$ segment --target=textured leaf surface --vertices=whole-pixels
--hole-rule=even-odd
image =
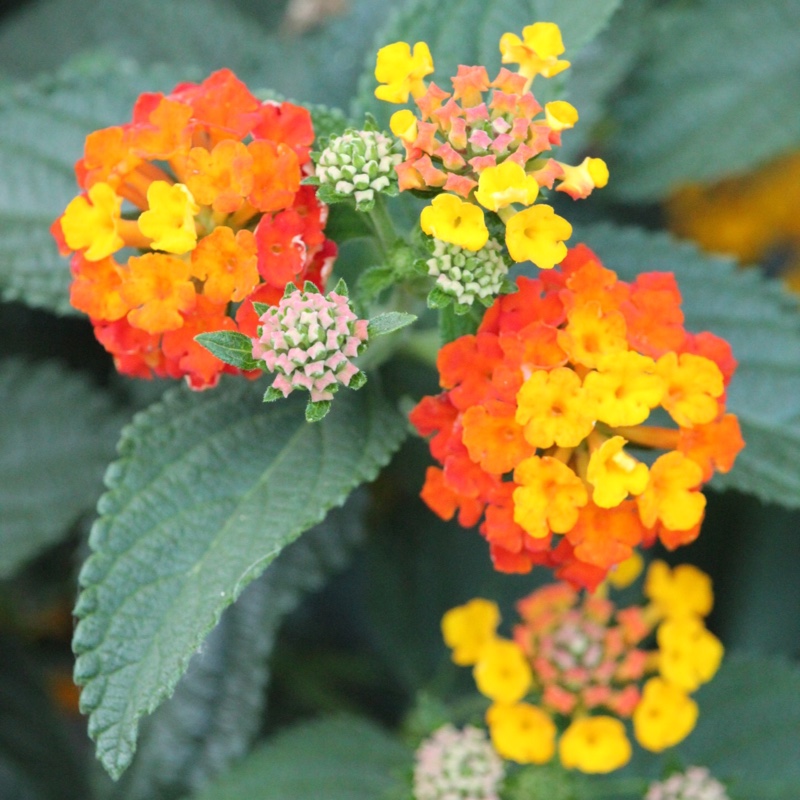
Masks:
[[[639,33],[647,37],[647,55],[612,111],[616,119],[616,137],[608,160],[613,178],[607,190],[630,200],[660,198],[681,181],[710,180],[747,169],[768,158],[796,146],[800,138],[800,79],[800,49],[797,44],[797,32],[800,27],[800,2],[796,0],[755,4],[742,0],[707,0],[689,5],[679,4],[651,13],[647,28]]]
[[[102,476],[106,465],[112,457],[122,420],[112,408],[107,395],[91,385],[83,376],[69,372],[57,364],[8,359],[0,362],[0,518],[0,577],[7,577],[46,547],[65,535],[82,513],[92,510],[102,488]]]
[[[0,63],[9,74],[23,77],[56,67],[79,51],[104,47],[116,55],[132,57],[142,64],[165,63],[199,67],[205,72],[225,66],[234,70],[246,82],[281,93],[296,100],[345,107],[353,95],[366,53],[372,49],[374,30],[384,21],[388,7],[400,5],[402,0],[352,0],[342,14],[334,15],[304,36],[276,30],[274,8],[255,10],[243,15],[224,0],[129,0],[122,4],[117,0],[51,0],[35,4],[0,30]]]
[[[713,681],[701,688],[695,697],[701,710],[696,729],[676,750],[682,764],[707,766],[717,778],[729,782],[731,798],[767,800],[796,800],[800,783],[800,670],[786,662],[749,656],[729,657]],[[630,770],[654,778],[659,776],[664,761],[638,749]]]
[[[130,119],[133,103],[141,91],[171,90],[178,79],[191,77],[186,70],[140,69],[128,64],[101,60],[82,66],[77,65],[53,79],[0,91],[0,295],[7,300],[18,300],[62,314],[73,313],[68,300],[70,274],[67,260],[59,255],[48,228],[78,191],[73,171],[74,162],[82,155],[84,139],[89,132]]]
[[[410,767],[412,755],[405,746],[372,723],[355,717],[337,717],[296,726],[255,751],[220,781],[198,796],[197,800],[304,800],[321,797],[327,800],[377,800],[398,786],[402,771]]]
[[[173,696],[143,722],[137,755],[111,796],[116,800],[150,800],[154,797],[165,798],[181,797],[200,788],[235,759],[243,757],[262,723],[268,671],[268,658],[279,623],[307,592],[320,588],[328,575],[344,566],[354,546],[363,539],[358,517],[365,504],[356,492],[343,509],[333,509],[322,523],[283,550],[260,579],[253,582],[234,605],[228,608],[188,667]]]
[[[85,768],[74,749],[62,720],[55,711],[34,666],[11,640],[0,636],[0,796],[9,800],[86,800],[91,797],[85,776]]]
[[[413,0],[393,15],[378,35],[375,49],[398,40],[410,42],[425,41],[429,45],[436,69],[433,77],[440,86],[449,90],[449,77],[455,74],[459,64],[477,64],[486,66],[492,78],[500,66],[499,38],[507,31],[521,35],[522,28],[538,21],[557,22],[561,28],[568,58],[574,57],[605,25],[622,0],[493,0]],[[373,96],[376,85],[374,77],[375,55],[371,52],[360,83],[353,116],[357,118],[365,111],[371,112],[385,125],[390,114],[399,107],[378,100]],[[546,79],[538,78],[533,90],[536,94],[546,85]]]
[[[142,64],[172,63],[186,67],[195,66],[207,71],[227,66],[247,79],[259,71],[265,31],[229,4],[207,0],[133,0],[123,3],[112,0],[48,0],[34,4],[7,22],[0,33],[0,64],[6,74],[26,78],[41,72],[52,71],[80,52],[105,48],[117,58],[133,58]]]
[[[112,775],[120,775],[134,755],[138,719],[170,695],[190,658],[225,609],[253,578],[257,578],[282,548],[321,519],[329,508],[341,504],[356,485],[375,476],[405,435],[404,421],[382,397],[373,380],[363,391],[341,393],[326,421],[310,426],[303,421],[304,396],[266,406],[262,405],[263,386],[239,380],[226,382],[219,390],[200,395],[178,390],[139,416],[123,435],[119,459],[107,472],[108,491],[98,506],[102,515],[91,535],[93,553],[81,572],[82,591],[76,612],[81,618],[75,633],[76,677],[84,686],[80,703],[91,715],[89,727],[101,761]]]
[[[786,506],[800,507],[800,474],[797,469],[800,458],[800,314],[796,299],[785,291],[779,283],[762,278],[756,271],[738,271],[730,261],[702,254],[691,244],[677,242],[664,234],[650,234],[637,229],[599,226],[586,228],[574,234],[573,241],[586,241],[606,265],[628,280],[645,271],[671,271],[675,273],[682,292],[687,329],[696,332],[707,330],[725,339],[731,344],[739,365],[728,391],[728,409],[738,415],[747,446],[740,454],[731,473],[714,477],[716,487],[734,487]]]

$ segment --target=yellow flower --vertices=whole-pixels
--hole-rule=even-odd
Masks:
[[[485,646],[495,638],[495,631],[501,619],[497,603],[480,598],[476,598],[463,605],[451,609],[444,614],[441,623],[442,634],[445,642],[452,650],[452,661],[462,666],[476,664]]]
[[[122,198],[118,197],[111,186],[105,183],[96,183],[88,191],[88,200],[82,195],[74,198],[68,205],[61,220],[61,227],[67,245],[74,250],[87,248],[83,256],[89,261],[99,261],[109,256],[124,246],[124,240],[118,235],[117,226],[120,219]]]
[[[565,258],[567,249],[563,242],[572,235],[572,227],[568,221],[554,213],[551,206],[538,204],[517,213],[507,221],[506,232],[506,244],[513,260],[518,262],[531,261],[541,269],[551,269]]]
[[[669,530],[683,531],[691,528],[702,520],[706,504],[706,498],[699,490],[703,475],[702,469],[698,464],[677,451],[670,451],[659,457],[650,468],[649,481],[644,491],[637,499],[641,519],[645,526],[652,527],[660,520]]]
[[[152,239],[151,247],[156,250],[160,250],[179,255],[189,252],[196,246],[197,238],[194,216],[199,210],[189,189],[182,184],[171,184],[165,181],[155,181],[148,186],[147,197],[149,209],[141,214],[138,221],[139,230],[146,236]]]
[[[713,421],[719,414],[720,405],[717,399],[724,393],[724,382],[722,373],[716,363],[707,358],[689,353],[684,353],[679,356],[671,351],[664,354],[656,363],[656,371],[665,381],[667,388],[662,404],[678,425],[684,427],[706,424]]]
[[[572,722],[559,740],[559,756],[564,767],[577,769],[586,773],[603,774],[620,768],[629,762],[632,752],[631,745],[627,737],[623,723],[618,719],[606,716],[583,717]]]
[[[406,142],[412,143],[417,137],[418,133],[417,123],[419,121],[412,111],[408,109],[403,109],[394,113],[390,119],[390,129],[397,137]]]
[[[598,371],[589,372],[584,379],[584,388],[598,419],[613,427],[639,425],[649,417],[651,410],[659,405],[664,396],[666,385],[664,379],[655,374],[655,360],[633,351],[625,351],[606,359],[601,358]]]
[[[545,764],[551,760],[555,752],[556,726],[547,714],[539,708],[525,702],[512,705],[492,705],[487,712],[486,719],[493,745],[500,756],[524,764]]]
[[[430,205],[423,209],[420,220],[421,228],[425,233],[438,239],[474,251],[480,250],[487,242],[489,233],[485,224],[483,212],[479,206],[462,200],[454,194],[444,193],[435,197]]]
[[[480,173],[478,188],[475,193],[475,199],[484,207],[495,212],[513,203],[520,203],[526,206],[531,205],[538,195],[539,187],[535,178],[526,174],[522,166],[514,162],[506,161],[496,167],[488,167]]]
[[[578,120],[578,113],[574,106],[565,101],[553,101],[546,104],[544,110],[547,123],[551,130],[558,131],[569,129],[575,126]]]
[[[632,555],[627,559],[619,563],[609,571],[608,578],[609,583],[616,589],[620,590],[628,587],[638,578],[642,571],[644,561],[642,556],[638,551],[634,551]]]
[[[563,171],[563,177],[556,191],[566,192],[573,199],[582,199],[588,197],[594,188],[602,188],[607,185],[609,178],[609,171],[605,162],[599,158],[586,157],[581,164],[574,166],[558,162]]]
[[[532,683],[532,675],[530,666],[521,648],[513,641],[498,638],[490,641],[483,648],[473,671],[473,675],[478,689],[483,695],[498,703],[507,705],[517,702],[527,693]]]
[[[597,506],[604,508],[613,508],[623,502],[629,495],[637,495],[644,491],[648,481],[648,467],[624,452],[625,439],[620,436],[614,436],[606,441],[590,455],[586,477],[593,487],[592,499]]]
[[[663,561],[657,560],[652,562],[648,570],[644,586],[644,593],[650,600],[660,616],[670,618],[681,617],[694,614],[704,617],[709,614],[713,606],[713,594],[711,580],[708,575],[692,565],[686,564],[677,565],[673,570]]]
[[[645,684],[642,697],[633,714],[634,733],[637,740],[644,748],[654,752],[659,752],[680,742],[694,729],[698,715],[698,705],[680,688],[670,684],[659,678],[652,678]]]
[[[377,81],[383,85],[375,88],[375,95],[378,99],[393,103],[404,103],[408,101],[409,92],[414,98],[420,97],[426,90],[423,78],[434,71],[433,61],[428,45],[424,42],[418,42],[414,45],[413,54],[409,44],[405,42],[397,42],[379,49],[374,73]]]
[[[659,672],[666,681],[688,692],[693,692],[702,684],[710,680],[717,672],[724,653],[723,645],[705,626],[700,618],[695,616],[687,616],[679,618],[668,619],[661,624],[657,632]]]
[[[550,456],[540,457],[534,456],[521,462],[514,471],[514,480],[520,485],[513,491],[514,509],[514,521],[535,538],[543,538],[551,532],[565,533],[571,530],[578,521],[579,511],[588,501],[588,493],[582,480],[566,464]]]
[[[519,73],[529,80],[540,74],[546,77],[553,77],[569,67],[571,62],[558,60],[557,56],[561,55],[565,50],[559,27],[555,23],[539,22],[523,28],[523,39],[512,33],[504,33],[500,40],[500,49],[503,63],[519,63]]]
[[[566,367],[557,367],[549,371],[539,369],[527,379],[517,394],[516,422],[524,426],[525,439],[533,446],[539,448],[549,448],[555,444],[561,447],[577,447],[591,431],[593,425],[580,378],[575,371]]]

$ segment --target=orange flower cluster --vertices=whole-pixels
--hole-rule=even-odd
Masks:
[[[309,152],[314,136],[310,112],[293,104],[259,101],[230,70],[219,70],[200,84],[182,83],[171,94],[145,93],[135,103],[131,122],[97,131],[87,137],[83,156],[76,165],[77,180],[83,192],[70,203],[51,229],[64,255],[72,253],[71,304],[91,317],[97,338],[113,356],[119,372],[138,377],[185,377],[194,390],[215,386],[222,371],[235,371],[193,340],[199,332],[237,330],[250,337],[256,335],[257,317],[251,301],[276,304],[289,281],[301,286],[308,279],[322,289],[336,253],[336,245],[323,234],[328,209],[317,200],[314,187],[300,185],[310,166]]]
[[[518,280],[519,292],[499,298],[487,312],[476,335],[463,336],[440,350],[438,364],[443,394],[423,398],[410,415],[419,434],[430,437],[431,453],[442,467],[429,467],[421,497],[441,518],[450,519],[458,512],[459,522],[467,528],[480,521],[496,570],[525,573],[537,564],[553,568],[559,578],[593,590],[614,566],[628,559],[637,545],[650,546],[657,538],[670,550],[697,537],[706,504],[700,489],[716,470],[728,472],[743,444],[736,416],[725,413],[725,391],[736,365],[728,344],[711,333],[691,334],[684,329],[678,286],[670,273],[644,273],[629,285],[603,266],[586,246],[572,248],[560,268]],[[667,450],[648,464],[640,458],[644,449]],[[674,424],[644,425],[655,411]]]

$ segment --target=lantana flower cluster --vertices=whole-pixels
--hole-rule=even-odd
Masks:
[[[235,371],[193,340],[199,332],[227,330],[254,336],[258,319],[251,302],[277,303],[288,283],[310,281],[323,288],[336,253],[336,245],[324,236],[327,208],[317,200],[314,187],[300,185],[310,166],[309,151],[315,136],[309,111],[294,104],[258,100],[230,70],[219,70],[199,84],[183,83],[168,94],[141,94],[134,107],[131,122],[90,133],[75,171],[82,190],[51,228],[64,254],[72,252],[70,302],[91,317],[97,338],[114,357],[119,372],[139,377],[186,377],[192,389],[214,386],[223,370]]]
[[[498,571],[525,573],[538,564],[555,569],[557,577],[592,590],[639,545],[649,546],[658,540],[671,549],[696,539],[707,503],[701,489],[716,471],[728,472],[743,444],[737,419],[725,410],[725,390],[736,366],[729,344],[711,333],[690,333],[684,328],[680,293],[672,274],[642,273],[631,284],[620,280],[581,244],[571,250],[559,269],[517,279],[518,292],[498,298],[485,315],[476,334],[461,337],[440,349],[437,362],[443,393],[423,398],[409,415],[419,434],[430,437],[431,453],[440,466],[428,468],[421,498],[444,520],[457,516],[463,527],[479,525]]]
[[[484,66],[460,66],[452,81],[452,93],[424,80],[434,69],[428,44],[396,42],[379,50],[374,74],[380,85],[375,91],[377,98],[393,103],[406,103],[411,94],[420,114],[404,109],[393,114],[390,127],[403,143],[407,157],[397,167],[400,190],[417,190],[437,195],[422,212],[420,223],[425,234],[475,252],[485,247],[490,235],[485,213],[497,215],[505,226],[505,246],[514,262],[530,261],[542,268],[551,268],[562,260],[573,228],[548,205],[539,202],[542,190],[555,188],[576,199],[587,197],[594,188],[605,186],[609,173],[602,159],[588,157],[577,167],[552,159],[546,154],[561,143],[562,132],[573,127],[579,118],[575,107],[564,101],[552,101],[541,107],[529,89],[536,76],[552,77],[569,67],[569,62],[557,58],[565,51],[560,31],[556,24],[541,22],[525,27],[522,37],[507,32],[499,41],[503,64],[518,64],[517,72],[504,67],[492,81]]]
[[[547,764],[557,753],[563,767],[589,773],[607,773],[626,765],[633,751],[625,723],[630,719],[636,741],[646,749],[658,753],[680,742],[694,729],[699,709],[690,694],[714,676],[722,660],[723,646],[703,623],[714,602],[709,578],[693,566],[681,565],[672,571],[663,561],[651,564],[644,587],[649,605],[620,608],[600,594],[584,596],[563,581],[540,588],[516,604],[522,622],[514,627],[512,640],[497,636],[500,615],[496,603],[478,598],[447,612],[442,621],[442,634],[456,664],[472,667],[477,689],[493,702],[485,715],[491,739],[500,757],[522,764]],[[655,634],[656,649],[645,649],[645,640]]]

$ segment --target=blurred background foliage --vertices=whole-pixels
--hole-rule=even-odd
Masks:
[[[120,379],[84,321],[66,305],[67,270],[46,229],[75,191],[71,170],[89,130],[127,119],[135,95],[231,66],[243,80],[300,102],[328,104],[355,116],[374,109],[369,81],[361,78],[378,45],[395,38],[428,38],[442,76],[461,58],[459,25],[484,26],[472,37],[474,57],[495,58],[496,32],[565,13],[565,39],[573,65],[565,86],[583,121],[566,143],[568,161],[588,152],[608,160],[612,182],[589,201],[556,209],[584,227],[606,222],[672,232],[800,292],[800,2],[775,0],[755,5],[744,0],[629,0],[607,3],[609,17],[583,38],[570,40],[569,0],[505,0],[459,3],[389,0],[4,0],[0,8],[0,322],[0,797],[24,800],[112,797],[121,800],[179,798],[198,791],[265,734],[324,711],[364,715],[382,724],[398,724],[421,688],[456,693],[461,679],[449,665],[438,629],[443,611],[476,595],[498,598],[508,617],[514,600],[548,576],[509,577],[493,573],[481,537],[436,519],[416,497],[429,456],[423,442],[410,439],[377,481],[352,501],[345,525],[331,517],[315,538],[336,542],[327,553],[306,536],[282,557],[292,581],[270,569],[228,613],[175,695],[143,727],[137,760],[121,782],[112,785],[96,766],[71,679],[70,641],[77,568],[86,554],[86,536],[120,432],[133,414],[161,396],[164,385]],[[772,656],[793,663],[800,655],[800,512],[732,490],[711,490],[704,532],[696,543],[666,558],[695,563],[713,576],[717,601],[709,625],[739,657]],[[376,796],[408,753],[365,722],[326,732],[337,738],[370,754],[363,797]],[[772,766],[800,762],[797,672],[772,661],[782,725],[765,738],[782,740]],[[276,765],[257,769],[259,795],[249,794],[247,773],[211,788],[203,797],[294,797]],[[385,370],[384,381],[396,393],[414,397],[436,390],[436,374],[414,362],[397,361]],[[748,693],[752,687],[734,669],[715,693]],[[295,765],[299,744],[288,735],[273,746]],[[355,246],[344,251],[352,270],[369,257]],[[733,743],[728,758],[748,759],[744,745]],[[749,743],[750,759],[765,768],[763,752]],[[773,797],[797,798],[800,776],[796,783]],[[333,766],[320,763],[318,779],[324,786]],[[705,753],[702,733],[687,745]],[[800,463],[782,465],[796,477]]]

